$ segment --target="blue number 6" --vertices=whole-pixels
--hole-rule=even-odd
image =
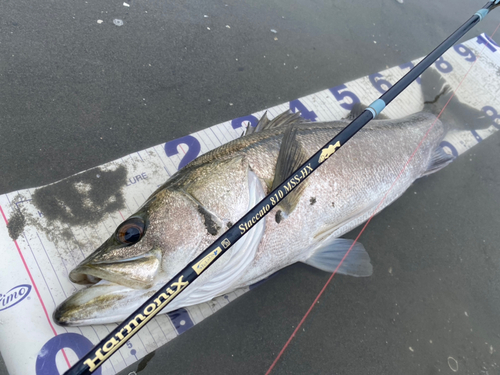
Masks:
[[[391,83],[386,80],[382,79],[383,75],[379,73],[376,73],[369,76],[369,79],[373,86],[381,93],[385,93],[388,89],[392,87]],[[385,85],[388,88],[384,88]]]

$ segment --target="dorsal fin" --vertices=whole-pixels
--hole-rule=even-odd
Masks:
[[[307,161],[308,157],[303,147],[296,138],[297,128],[296,126],[291,126],[286,129],[281,145],[276,165],[274,181],[273,180],[272,191],[278,186],[306,161]],[[306,187],[307,181],[305,181],[292,191],[283,201],[279,203],[282,212],[278,212],[276,219],[278,223],[282,219],[287,217],[295,208],[300,199],[301,195]]]
[[[268,129],[275,128],[275,127],[292,125],[296,124],[307,123],[308,121],[302,118],[299,112],[293,113],[289,110],[288,110],[274,118],[272,121],[267,118],[267,110],[263,115],[256,127],[248,126],[243,136],[249,135],[258,132]]]

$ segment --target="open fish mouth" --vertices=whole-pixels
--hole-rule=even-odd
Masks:
[[[161,268],[161,249],[154,249],[142,255],[126,259],[122,259],[110,261],[97,261],[92,256],[86,259],[70,272],[69,277],[74,283],[81,284],[96,284],[102,280],[104,280],[134,289],[147,289],[152,286],[157,275]]]
[[[103,260],[99,261],[98,251],[86,259],[70,272],[69,276],[72,281],[79,284],[93,284],[80,290],[57,307],[53,314],[54,321],[61,326],[78,326],[92,324],[104,324],[118,322],[124,319],[142,303],[155,293],[153,286],[156,278],[161,269],[161,250],[156,248],[144,254],[126,259]]]
[[[122,321],[133,311],[137,308],[146,300],[153,295],[156,289],[152,289],[140,290],[109,282],[105,280],[102,280],[96,284],[81,290],[74,294],[57,307],[53,314],[53,319],[55,323],[61,326],[78,326],[92,324],[104,324]]]

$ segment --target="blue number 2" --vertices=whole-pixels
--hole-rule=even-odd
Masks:
[[[164,147],[167,156],[170,157],[174,155],[178,154],[177,146],[184,144],[189,148],[187,152],[182,159],[178,167],[178,170],[182,168],[192,161],[199,155],[201,148],[199,141],[194,137],[190,135],[184,137],[167,142]]]
[[[38,354],[35,367],[36,371],[36,375],[48,375],[59,374],[56,363],[56,356],[59,351],[65,348],[71,349],[80,359],[91,350],[95,346],[87,338],[79,334],[73,333],[64,333],[56,336],[47,341]],[[102,375],[102,370],[100,366],[93,374],[98,375]]]

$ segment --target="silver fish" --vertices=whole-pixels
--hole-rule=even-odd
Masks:
[[[148,199],[136,213],[122,223],[108,240],[70,273],[72,282],[93,285],[79,291],[62,303],[53,314],[56,324],[72,326],[121,322],[230,227],[278,184],[347,125],[349,120],[319,123],[306,122],[297,114],[285,113],[270,121],[264,115],[257,127],[244,136],[199,157],[174,175]],[[207,301],[240,287],[250,285],[295,262],[303,262],[329,272],[336,268],[353,241],[339,238],[357,226],[401,196],[416,179],[439,170],[453,160],[438,146],[445,135],[445,126],[432,113],[420,112],[398,120],[384,119],[372,121],[331,157],[301,185],[256,225],[224,255],[164,309],[162,313]],[[368,276],[372,274],[370,259],[362,244],[357,243],[337,272],[354,276]],[[423,137],[434,122],[436,122],[380,206],[382,200]],[[362,110],[361,106],[356,106],[354,112]]]

